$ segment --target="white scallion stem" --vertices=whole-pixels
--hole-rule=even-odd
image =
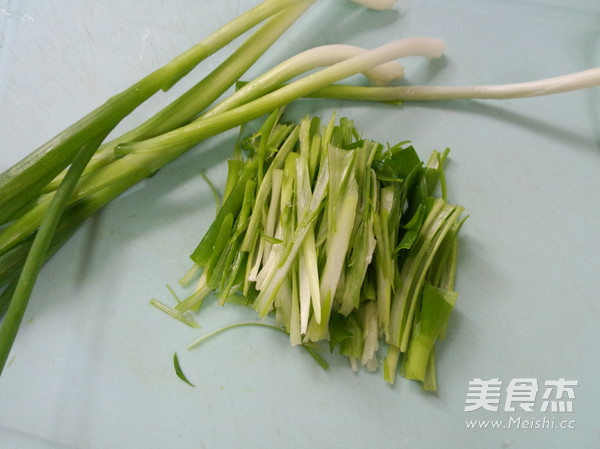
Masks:
[[[442,86],[420,87],[420,86],[409,89],[404,94],[405,100],[417,100],[421,101],[430,100],[463,99],[486,99],[502,99],[531,97],[555,94],[598,86],[600,86],[600,67],[566,75],[529,82],[499,85],[446,87]]]
[[[275,89],[285,82],[301,74],[317,68],[329,66],[344,60],[364,53],[369,50],[357,46],[341,44],[333,44],[311,48],[292,57],[245,85],[229,97],[195,120],[212,116],[246,103],[263,95]],[[376,86],[385,86],[393,80],[404,77],[404,67],[395,61],[390,61],[363,71],[364,75],[368,77],[371,83]]]
[[[441,86],[403,86],[381,87],[345,86],[339,85],[331,86],[317,92],[312,96],[334,98],[342,98],[351,100],[392,102],[393,101],[440,101],[462,99],[507,99],[526,98],[550,95],[568,92],[600,86],[600,67],[560,76],[527,82],[495,85]]]
[[[321,284],[320,295],[322,300],[321,309],[321,321],[318,326],[327,332],[331,309],[346,256],[358,203],[358,186],[355,179],[351,179],[339,209],[337,227],[329,237],[327,252],[327,257],[321,280]]]
[[[319,323],[321,314],[317,254],[314,232],[314,224],[311,224],[301,248],[299,256],[300,272],[300,311],[301,333],[305,334],[307,329],[310,311],[311,299],[313,306],[315,317]],[[311,198],[309,169],[308,165],[307,154],[303,154],[296,162],[297,180],[297,208],[298,220],[301,220],[309,203]]]

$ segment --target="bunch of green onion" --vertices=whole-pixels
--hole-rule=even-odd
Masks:
[[[425,165],[407,141],[388,146],[363,138],[350,120],[342,118],[336,126],[334,118],[324,127],[317,117],[305,118],[298,124],[282,123],[277,109],[253,135],[243,140],[231,159],[222,204],[212,224],[191,257],[195,264],[182,281],[187,285],[196,275],[199,279],[195,292],[172,308],[153,300],[153,304],[185,323],[194,325],[192,311],[197,311],[208,294],[214,291],[221,305],[231,300],[253,307],[261,318],[273,312],[276,323],[288,333],[292,345],[328,341],[331,351],[339,344],[339,352],[349,357],[354,370],[361,364],[374,371],[377,367],[380,336],[389,345],[384,367],[384,378],[393,384],[400,353],[404,353],[402,374],[407,378],[420,380],[429,391],[436,388],[433,345],[443,335],[457,295],[453,290],[456,267],[457,235],[463,221],[460,217],[463,208],[447,204],[443,165],[448,152],[434,151]],[[441,180],[441,197],[436,195]]]
[[[503,98],[546,94],[587,87],[599,84],[600,70],[594,69],[568,76],[515,85],[485,87],[477,86],[453,88],[437,87],[376,86],[372,87],[335,85],[339,81],[361,72],[385,81],[402,75],[401,66],[390,62],[405,56],[440,57],[445,46],[439,39],[413,38],[393,42],[373,50],[328,47],[316,49],[293,57],[249,83],[218,104],[214,104],[260,57],[317,0],[264,0],[123,92],[114,96],[0,175],[0,318],[0,373],[4,367],[24,314],[40,269],[47,260],[75,231],[85,220],[133,185],[145,179],[204,139],[267,114],[301,97],[315,96],[375,101],[428,100],[458,98]],[[167,90],[206,58],[259,24],[261,24],[225,61],[189,90],[139,126],[108,142],[107,137],[119,122],[147,99],[160,90]],[[354,0],[369,7],[384,9],[393,6],[391,0]]]

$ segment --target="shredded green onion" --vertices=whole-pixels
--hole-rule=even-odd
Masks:
[[[193,387],[195,387],[195,385],[190,382],[182,371],[177,353],[174,353],[173,360],[174,368],[177,376],[183,381],[189,385]]]
[[[313,117],[306,117],[297,124],[282,123],[282,110],[275,110],[256,133],[240,141],[242,153],[235,161],[236,180],[210,228],[191,256],[200,281],[195,293],[204,298],[213,290],[221,306],[233,295],[245,295],[245,305],[253,308],[260,317],[274,315],[275,325],[254,322],[233,324],[205,335],[187,347],[192,348],[224,330],[239,326],[256,325],[271,327],[288,334],[292,345],[318,345],[324,342],[349,358],[353,370],[361,365],[371,372],[379,366],[379,349],[387,344],[388,354],[384,361],[384,380],[394,382],[400,360],[403,376],[423,382],[424,389],[436,389],[434,343],[445,335],[449,316],[457,297],[454,286],[458,232],[464,220],[460,218],[464,208],[447,203],[447,183],[442,169],[449,151],[434,152],[425,165],[408,141],[386,146],[364,138],[349,119],[333,118],[325,125]],[[179,314],[190,313],[198,308],[198,302],[185,300],[174,307]],[[277,137],[282,126],[287,129],[286,138]]]

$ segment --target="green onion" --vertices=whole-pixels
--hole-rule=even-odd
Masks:
[[[148,98],[161,89],[168,89],[204,59],[259,22],[288,6],[297,3],[299,0],[267,0],[235,19],[161,68],[153,72],[134,85],[117,95],[39,148],[24,159],[0,175],[0,223],[5,223],[16,212],[30,201],[36,198],[44,187],[56,176],[69,165],[80,148],[89,141],[105,135],[127,115]]]
[[[188,123],[209,106],[244,74],[272,44],[310,7],[314,0],[305,0],[292,2],[286,0],[287,4],[297,3],[297,5],[290,7],[276,14],[244,42],[221,64],[208,75],[181,96],[143,123],[132,130],[107,143],[103,144],[86,169],[87,174],[114,161],[116,146],[121,143],[138,141],[150,138],[172,130]],[[46,191],[52,190],[60,180],[60,176],[46,187]]]
[[[183,372],[180,365],[179,359],[177,353],[174,353],[173,362],[175,371],[177,376],[183,381],[189,385],[193,387],[195,387],[187,378]]]
[[[387,345],[388,353],[384,363],[384,379],[394,383],[400,360],[404,377],[421,381],[425,389],[436,389],[434,351],[435,342],[446,334],[449,314],[457,298],[454,288],[458,232],[464,221],[460,217],[463,207],[448,204],[443,165],[448,153],[433,152],[426,165],[407,141],[389,147],[363,138],[350,120],[343,118],[321,126],[319,119],[305,117],[298,125],[280,123],[283,111],[275,110],[254,135],[242,140],[241,151],[231,166],[237,175],[229,195],[206,234],[193,253],[194,271],[200,278],[199,286],[190,298],[199,293],[204,300],[212,289],[223,306],[232,296],[245,295],[244,304],[254,309],[259,317],[274,316],[276,328],[288,334],[292,345],[318,345],[326,341],[349,359],[354,370],[360,365],[373,372],[379,365],[379,347]],[[183,301],[174,306],[179,315],[197,311],[197,302]],[[222,331],[218,330],[202,337],[190,347]],[[291,129],[285,139],[278,137],[281,129]],[[436,196],[440,182],[442,197]]]

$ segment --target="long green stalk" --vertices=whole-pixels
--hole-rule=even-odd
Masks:
[[[102,189],[90,195],[86,196],[85,200],[77,203],[67,208],[63,214],[60,222],[53,239],[51,246],[47,255],[47,259],[61,247],[80,226],[84,223],[86,219],[93,215],[112,199],[115,191],[122,191],[127,188],[112,184],[109,188]],[[0,256],[0,286],[8,285],[14,279],[18,276],[21,270],[31,246],[34,236],[32,235],[7,252]],[[2,302],[7,295],[3,293],[2,298]],[[4,313],[0,313],[1,319]]]
[[[64,180],[59,188],[42,221],[27,257],[5,316],[0,326],[0,375],[3,370],[24,315],[26,308],[38,275],[46,259],[46,255],[50,247],[54,233],[59,222],[62,213],[85,167],[105,136],[101,134],[81,148],[74,159]]]
[[[240,327],[256,326],[275,330],[289,336],[289,333],[284,329],[275,325],[263,322],[240,322],[217,329],[210,332],[197,339],[188,345],[186,349],[191,349],[203,343],[207,340],[214,337],[219,334],[232,329]],[[323,369],[327,369],[329,366],[328,362],[321,356],[316,346],[310,343],[302,343],[301,345],[315,360]]]
[[[265,0],[264,2],[246,12],[157,70],[151,73],[129,88],[118,94],[62,132],[0,175],[0,223],[4,223],[10,219],[13,214],[39,195],[42,189],[55,177],[69,165],[80,148],[88,142],[104,135],[133,110],[160,89],[167,89],[204,59],[253,26],[284,8],[301,0]]]

